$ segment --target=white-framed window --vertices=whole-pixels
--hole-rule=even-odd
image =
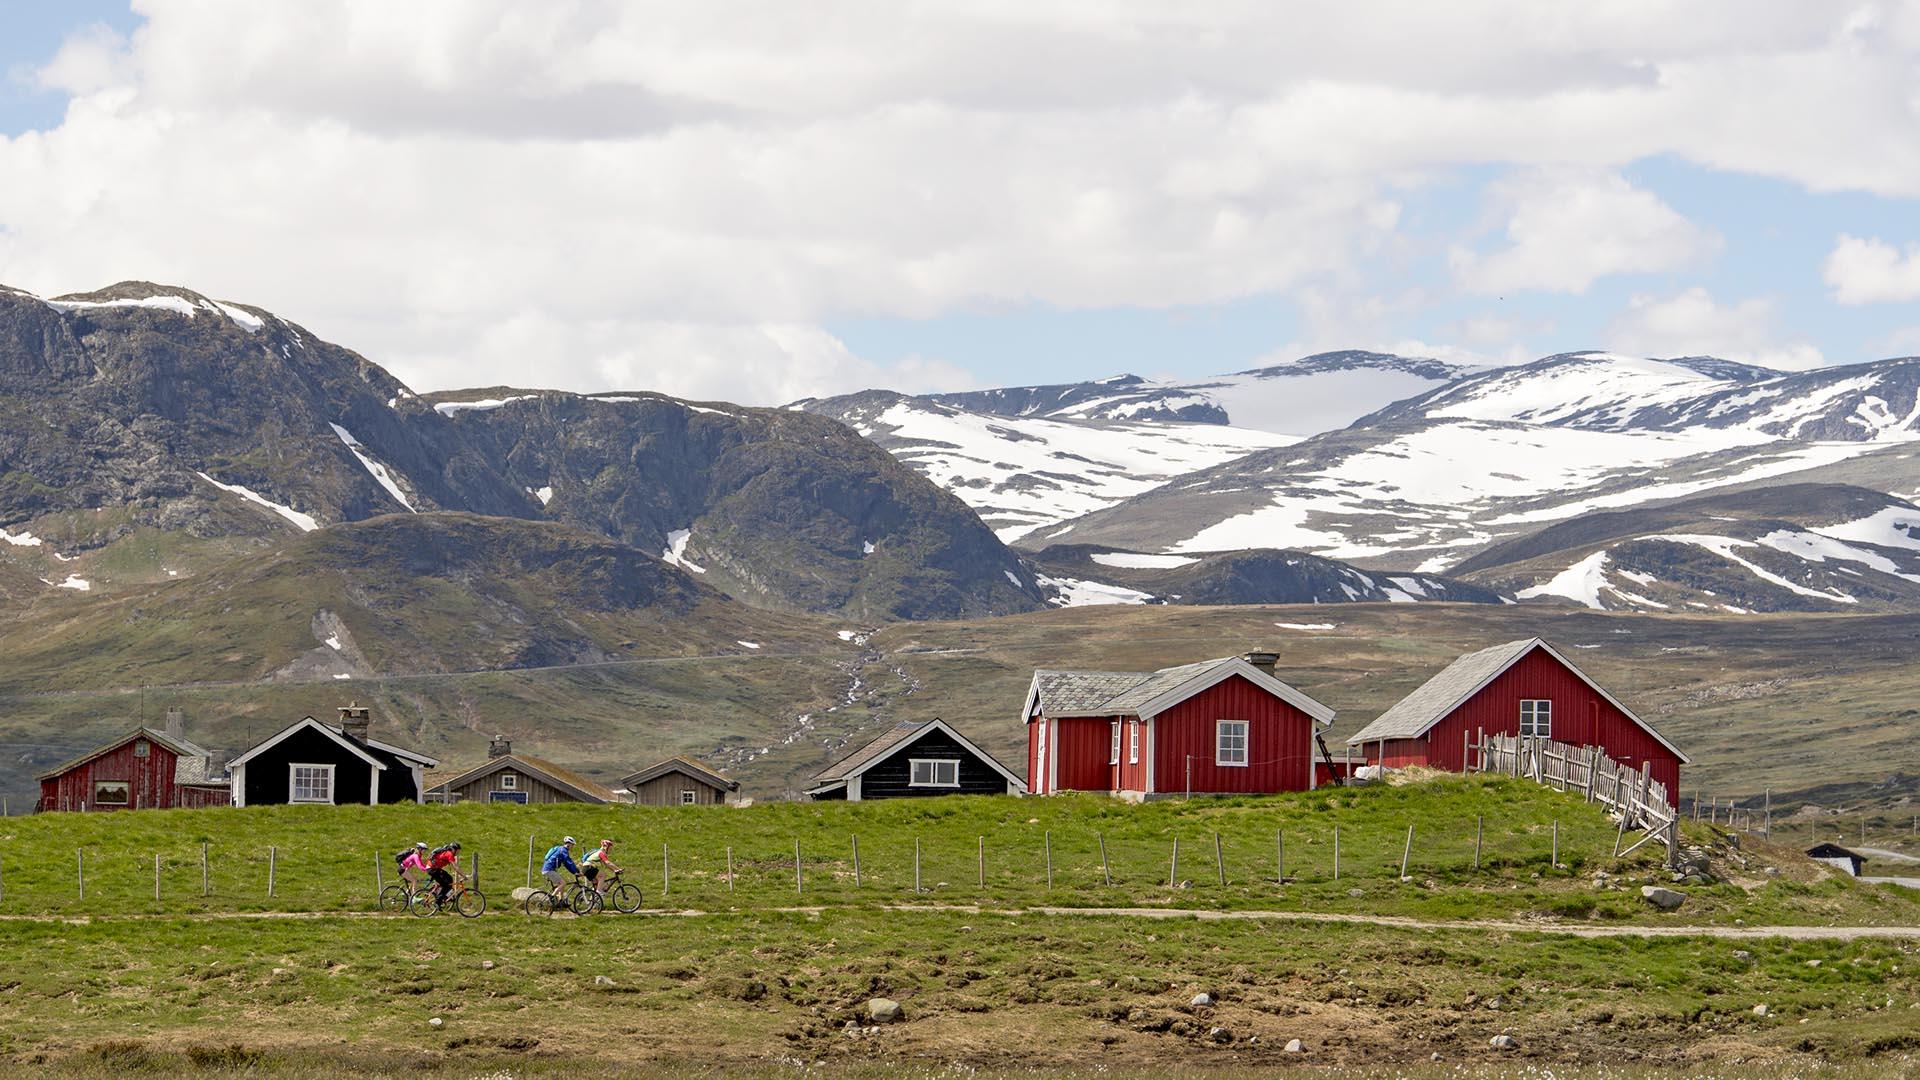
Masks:
[[[959,787],[958,773],[959,761],[954,759],[910,759],[910,787]]]
[[[1129,722],[1129,764],[1138,764],[1140,757],[1140,725],[1138,721]]]
[[[93,797],[92,801],[95,806],[126,806],[130,804],[130,783],[125,781],[94,781],[93,786]]]
[[[500,778],[500,789],[505,790],[518,790],[518,775],[509,771],[501,773]]]
[[[1520,703],[1519,734],[1524,737],[1551,738],[1551,701],[1546,699],[1523,699]]]
[[[289,764],[290,774],[289,801],[293,803],[321,803],[330,804],[334,802],[334,764]]]
[[[1223,720],[1216,720],[1216,765],[1242,767],[1248,766],[1249,721],[1241,720]]]
[[[695,790],[691,789],[683,789],[680,793],[680,803],[683,805],[694,805],[697,801],[697,794]]]
[[[1121,721],[1115,720],[1111,724],[1109,765],[1116,765],[1120,763],[1121,747]]]

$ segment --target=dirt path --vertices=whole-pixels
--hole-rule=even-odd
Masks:
[[[1498,931],[1514,933],[1557,934],[1593,938],[1650,938],[1703,937],[1734,939],[1852,940],[1871,938],[1920,939],[1920,926],[1790,926],[1610,925],[1504,920],[1428,920],[1409,917],[1344,913],[1255,910],[1209,910],[1139,907],[1067,907],[995,908],[972,905],[905,905],[884,905],[888,911],[984,915],[1022,918],[1045,917],[1220,921],[1270,921],[1358,925],[1424,931]],[[86,915],[0,915],[0,922],[63,923],[81,925],[97,922],[154,920],[365,919],[398,917],[387,912],[222,912],[166,914]],[[730,912],[693,909],[640,911],[638,916],[660,918],[696,918],[742,914],[796,914],[818,916],[837,911],[862,910],[853,906],[795,906]],[[515,908],[492,911],[490,917],[521,915]],[[618,915],[592,916],[618,921]]]

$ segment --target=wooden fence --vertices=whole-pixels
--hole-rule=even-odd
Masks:
[[[1582,793],[1587,801],[1605,806],[1620,817],[1615,855],[1624,855],[1655,839],[1666,845],[1668,866],[1674,866],[1678,853],[1678,812],[1670,806],[1665,785],[1651,777],[1649,764],[1637,771],[1609,758],[1598,747],[1583,747],[1531,737],[1482,734],[1467,762],[1468,771],[1490,772],[1534,780],[1557,790]],[[1629,829],[1644,829],[1645,835],[1624,848],[1620,848]]]

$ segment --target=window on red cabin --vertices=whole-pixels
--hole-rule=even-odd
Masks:
[[[1520,703],[1519,734],[1524,737],[1551,738],[1551,701],[1543,699],[1523,699]]]
[[[1242,720],[1217,720],[1216,725],[1216,765],[1245,767],[1248,763],[1248,737],[1249,722]]]
[[[96,781],[93,785],[93,803],[97,806],[127,806],[130,802],[130,783],[122,781]]]
[[[1140,724],[1135,720],[1129,724],[1129,764],[1135,764],[1139,763],[1140,745]]]
[[[1120,763],[1121,745],[1121,722],[1116,720],[1111,723],[1109,765],[1116,765]]]

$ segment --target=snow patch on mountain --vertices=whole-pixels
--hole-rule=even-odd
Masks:
[[[664,561],[694,573],[702,574],[706,573],[706,569],[685,558],[685,553],[691,534],[691,528],[670,531],[668,535],[668,543],[661,556]]]
[[[304,531],[313,531],[319,527],[318,523],[312,516],[295,510],[288,506],[269,500],[243,485],[231,485],[220,482],[204,472],[195,472],[198,476],[220,490],[239,495],[245,499],[272,511]]]
[[[328,423],[337,436],[348,448],[373,479],[409,512],[418,512],[386,468],[370,456],[366,449],[347,429],[336,423]]]

